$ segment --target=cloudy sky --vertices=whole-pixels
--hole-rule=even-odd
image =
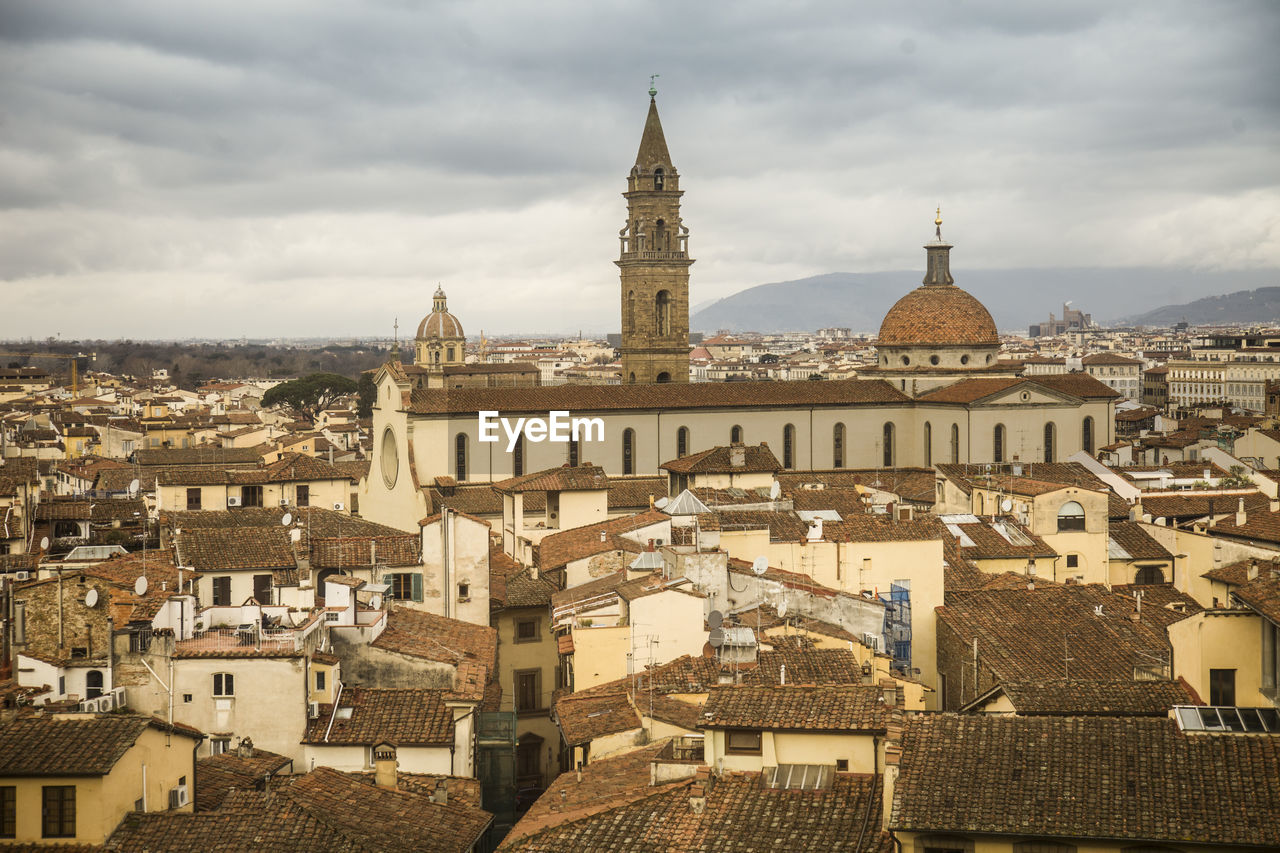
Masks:
[[[0,338],[373,335],[416,326],[439,282],[469,332],[613,330],[618,322],[617,232],[624,220],[623,188],[639,142],[651,73],[658,73],[659,109],[686,196],[695,305],[756,284],[833,271],[918,270],[936,204],[942,203],[955,268],[1154,265],[1222,269],[1280,267],[1280,4],[1272,2],[808,2],[444,2],[313,0],[0,1]]]

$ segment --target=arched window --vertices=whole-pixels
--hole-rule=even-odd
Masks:
[[[658,219],[656,223],[655,232],[654,249],[658,251],[664,251],[669,249],[669,239],[664,220]]]
[[[634,452],[635,434],[633,429],[628,428],[623,431],[622,438],[622,474],[627,475],[634,474]]]
[[[1051,463],[1055,462],[1055,448],[1056,428],[1054,422],[1047,422],[1044,427],[1044,462]]]
[[[579,463],[579,443],[577,439],[571,438],[568,443],[567,458],[568,464],[572,467],[577,467]]]
[[[1135,576],[1134,583],[1139,585],[1162,584],[1166,581],[1162,569],[1157,566],[1145,566],[1139,568]]]
[[[629,384],[636,384],[636,376],[634,372],[629,373]]]
[[[466,480],[467,476],[467,459],[468,441],[467,436],[463,433],[458,433],[455,438],[455,477],[457,481],[462,482]]]
[[[1093,427],[1094,425],[1092,417],[1085,417],[1082,423],[1082,448],[1086,453],[1093,454],[1094,450],[1094,432]]]
[[[980,515],[984,514],[984,496],[982,492],[977,492],[975,498],[975,514]]]
[[[838,423],[834,426],[833,433],[833,467],[838,468],[844,467],[845,427],[844,423]]]
[[[659,384],[669,383],[671,380],[671,376],[669,372],[664,371],[657,374],[656,378],[656,382]]]
[[[452,362],[455,358],[455,350],[453,346],[448,346],[446,352],[446,360]]]
[[[524,436],[522,432],[517,438],[516,443],[513,449],[513,476],[522,476],[524,472]]]
[[[1074,501],[1070,501],[1063,504],[1057,515],[1057,528],[1059,532],[1076,530],[1080,531],[1085,530],[1085,513],[1082,505]]]
[[[952,464],[958,464],[960,461],[960,437],[958,424],[951,425],[951,437],[950,441],[951,461]]]
[[[678,428],[676,437],[677,441],[676,453],[678,458],[688,454],[689,434],[688,428],[683,426]]]
[[[433,353],[433,359],[434,363],[439,364],[441,360],[441,354],[439,350],[435,350]]]
[[[664,171],[661,167],[655,168],[654,177],[654,190],[661,191],[664,189]]]
[[[883,467],[892,467],[895,463],[894,432],[894,426],[892,422],[885,422],[883,429]]]
[[[993,462],[1004,462],[1006,439],[1006,431],[1003,424],[999,424],[994,428],[993,435]]]
[[[735,425],[731,427],[730,434],[730,444],[739,444],[743,442],[743,428],[739,425]]]
[[[86,699],[95,699],[103,694],[104,679],[103,674],[100,670],[89,670],[86,674]]]
[[[635,327],[635,291],[628,291],[626,311],[626,327],[628,332],[633,332]]]
[[[670,335],[671,297],[670,291],[662,290],[656,294],[655,301],[656,334],[660,336]]]
[[[783,467],[787,469],[791,469],[795,468],[794,459],[795,429],[793,424],[786,424],[783,430]]]
[[[932,467],[932,432],[931,423],[926,421],[924,425],[923,435],[924,467]]]

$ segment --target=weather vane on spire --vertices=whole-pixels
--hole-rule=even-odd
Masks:
[[[650,86],[649,93],[652,98],[656,96],[657,92],[654,81],[661,75],[656,73],[650,75]]]
[[[938,206],[936,213],[935,223],[936,229],[936,236],[939,241],[941,241],[940,228],[942,221],[940,211],[940,206]]]

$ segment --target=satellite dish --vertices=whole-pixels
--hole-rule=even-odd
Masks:
[[[786,599],[782,599],[777,606],[777,614],[779,618],[784,617],[788,610],[788,603]]]
[[[139,479],[135,478],[131,480],[128,489],[128,491],[131,497],[136,495],[140,487],[140,483]]]
[[[42,538],[40,543],[40,547],[42,551],[47,551],[49,547],[50,541],[47,536]]]
[[[716,629],[721,627],[723,623],[723,614],[717,610],[713,610],[709,613],[707,621],[711,629]]]
[[[84,600],[84,605],[90,608],[95,606],[98,600],[98,592],[96,588],[92,588],[87,591]]]
[[[1001,511],[1006,513],[1011,511],[1013,506],[1012,501],[1006,498],[1002,501],[1000,505]]]
[[[656,500],[654,504],[655,508],[662,509],[669,504],[670,500],[666,497],[663,497]]]
[[[764,575],[768,568],[768,560],[766,556],[762,555],[753,560],[752,570],[755,575],[760,576]]]
[[[140,596],[145,594],[148,588],[148,582],[146,576],[139,576],[135,582],[134,587],[135,593]]]
[[[723,628],[714,628],[709,633],[709,643],[714,648],[720,648],[725,643],[725,636]]]
[[[290,538],[293,543],[298,543],[301,538],[301,531],[295,528],[290,531]]]
[[[781,493],[781,489],[780,485],[776,480],[771,484],[770,495],[771,500],[777,500]]]
[[[293,522],[293,517],[290,512],[286,512],[281,518],[281,522],[282,526],[288,526]]]

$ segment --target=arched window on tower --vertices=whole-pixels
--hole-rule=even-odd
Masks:
[[[924,466],[928,467],[932,467],[932,432],[931,423],[926,421],[924,425],[923,436]]]
[[[665,251],[669,250],[669,237],[664,219],[657,219],[655,229],[654,249],[658,251]]]
[[[842,423],[837,423],[833,429],[833,468],[843,468],[845,461],[844,455],[845,447],[845,425]]]
[[[677,429],[676,441],[677,447],[676,446],[677,459],[688,454],[689,438],[689,432],[688,428],[683,426]]]
[[[786,424],[783,429],[783,467],[787,469],[793,469],[795,466],[795,427],[791,424]]]
[[[622,438],[622,471],[623,475],[631,475],[635,473],[634,466],[634,455],[635,433],[633,429],[628,428],[623,431]]]
[[[626,310],[625,327],[628,332],[634,332],[635,326],[635,292],[633,290],[628,292]]]
[[[958,464],[960,461],[960,441],[958,424],[951,425],[951,437],[950,441],[951,461],[952,464]]]
[[[666,290],[662,290],[657,293],[655,300],[656,332],[658,336],[666,336],[670,334],[671,306],[671,293]]]
[[[524,436],[522,432],[517,438],[513,451],[513,476],[522,476],[524,473]]]
[[[1093,454],[1094,450],[1093,421],[1093,417],[1085,417],[1082,423],[1082,448],[1086,453]]]
[[[466,434],[462,433],[458,433],[455,438],[455,479],[459,482],[464,482],[467,478],[467,462],[468,440]]]
[[[1062,505],[1057,515],[1057,528],[1058,532],[1077,530],[1082,531],[1086,529],[1086,518],[1084,509],[1080,503],[1070,500]]]
[[[893,467],[895,463],[894,432],[894,426],[892,422],[885,422],[883,429],[883,467]]]
[[[1005,461],[1006,432],[1004,424],[997,424],[994,429],[993,434],[993,462],[1001,462]]]
[[[665,176],[664,171],[661,167],[655,168],[654,177],[654,190],[660,191],[664,189],[664,182]]]
[[[577,467],[579,463],[579,443],[577,439],[571,438],[568,443],[567,460],[570,467]]]
[[[1056,428],[1054,422],[1047,422],[1044,427],[1044,462],[1049,463],[1055,462],[1055,449]]]
[[[743,428],[739,425],[735,425],[731,427],[730,434],[730,444],[739,444],[743,442]]]

